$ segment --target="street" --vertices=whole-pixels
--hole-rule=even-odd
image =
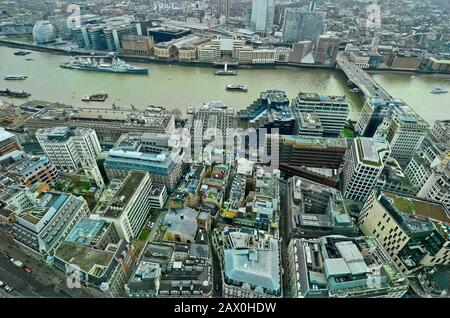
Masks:
[[[96,290],[82,286],[81,288],[73,289],[69,288],[66,283],[66,278],[63,272],[58,269],[50,267],[42,261],[30,256],[30,252],[25,251],[23,247],[17,245],[9,236],[6,232],[7,228],[0,226],[0,280],[14,289],[11,293],[7,294],[5,290],[0,289],[0,297],[8,296],[15,297],[55,297],[59,298],[64,297],[102,297],[102,293]],[[23,269],[19,268],[10,261],[10,257],[22,262],[28,267],[32,269],[32,273],[26,273]]]

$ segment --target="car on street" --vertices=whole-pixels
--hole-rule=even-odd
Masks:
[[[5,285],[6,284],[2,281],[0,281],[0,288],[3,288]]]
[[[7,293],[11,293],[14,289],[11,287],[7,285],[4,287],[4,289]]]

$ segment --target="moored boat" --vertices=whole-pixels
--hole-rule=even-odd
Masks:
[[[21,91],[15,91],[8,89],[4,89],[6,90],[0,90],[0,96],[3,96],[17,98],[26,98],[30,96],[32,95],[24,91],[20,92]]]
[[[96,94],[88,96],[84,96],[82,99],[82,101],[87,102],[103,102],[108,98],[108,94],[106,93],[99,93],[97,94]]]
[[[228,84],[230,85],[226,85],[226,90],[229,91],[233,91],[246,92],[248,91],[248,87],[246,85],[232,84]]]
[[[81,70],[88,71],[107,72],[111,73],[132,74],[148,74],[149,70],[145,67],[139,67],[128,64],[118,58],[113,58],[111,64],[105,63],[103,59],[98,59],[94,57],[74,57],[69,61],[60,65],[63,68]]]
[[[431,93],[434,94],[443,94],[448,93],[448,89],[441,87],[437,87],[433,89],[432,89]]]
[[[8,75],[4,77],[4,80],[24,80],[28,78],[27,76],[21,75]]]

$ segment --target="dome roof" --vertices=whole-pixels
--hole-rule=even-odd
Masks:
[[[50,21],[46,20],[41,20],[36,23],[33,28],[33,36],[34,40],[38,43],[45,43],[52,42],[56,40],[56,30],[54,26]]]

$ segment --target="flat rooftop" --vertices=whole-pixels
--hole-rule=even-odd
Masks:
[[[291,143],[295,144],[296,147],[317,148],[342,148],[347,149],[347,143],[345,138],[336,138],[314,137],[294,136],[284,135],[280,135],[280,137],[284,142]]]

